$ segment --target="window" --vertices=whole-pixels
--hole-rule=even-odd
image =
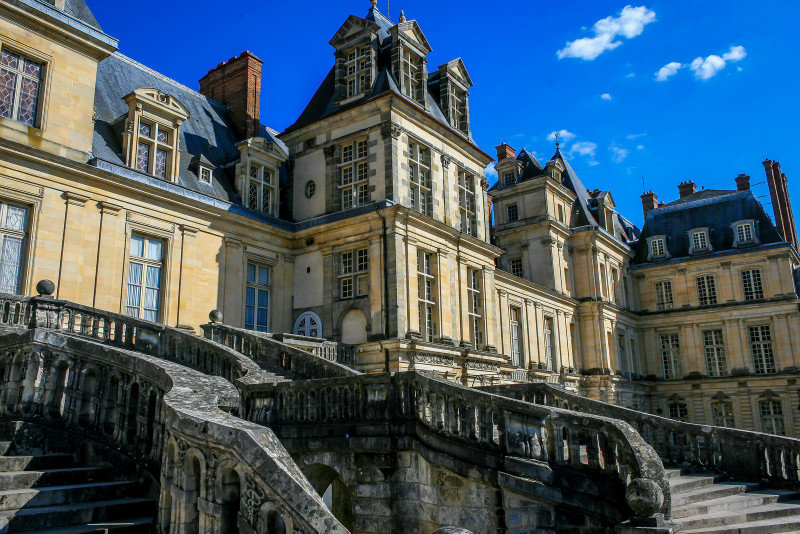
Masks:
[[[691,240],[691,244],[690,253],[698,251],[704,251],[709,249],[708,233],[707,229],[698,229],[690,232]]]
[[[420,76],[420,58],[415,54],[406,48],[402,50],[401,70],[402,86],[402,91],[405,96],[414,100],[418,100],[418,92]]]
[[[755,300],[764,298],[761,280],[760,270],[754,269],[741,272],[742,278],[744,298],[746,300]]]
[[[0,293],[7,293],[18,294],[21,286],[26,235],[28,222],[28,209],[23,206],[0,202]]]
[[[566,292],[570,292],[571,290],[571,286],[570,275],[568,267],[564,267],[563,271],[564,281],[563,279],[564,288]]]
[[[509,265],[511,274],[518,277],[522,277],[523,275],[522,258],[513,258],[509,260]]]
[[[347,98],[353,97],[369,90],[371,82],[371,67],[370,48],[362,46],[347,53],[346,57],[345,66],[346,73],[345,82],[347,90]]]
[[[3,49],[0,53],[0,116],[11,119],[30,126],[37,126],[37,116],[44,68],[43,64],[13,52]]]
[[[430,149],[419,144],[413,141],[409,141],[409,161],[408,159],[411,194],[411,208],[428,216],[432,216],[433,212],[432,194],[431,193]]]
[[[483,339],[482,318],[481,272],[474,269],[467,269],[468,297],[468,310],[470,333],[472,343],[477,348],[481,347],[484,343]]]
[[[670,334],[664,334],[660,335],[660,343],[663,366],[664,374],[664,379],[675,379],[680,378],[681,374],[680,354],[678,333],[672,333]]]
[[[713,276],[709,275],[697,276],[696,283],[699,305],[703,306],[708,305],[717,304],[717,299],[715,289],[715,280]]]
[[[669,418],[677,420],[686,422],[688,419],[688,412],[687,405],[682,402],[673,402],[668,405],[668,410]]]
[[[458,173],[459,206],[461,223],[461,231],[472,236],[476,236],[477,232],[476,206],[475,187],[475,178],[472,174],[460,169]]]
[[[563,206],[560,203],[557,207],[557,213],[558,221],[562,223],[565,223]]]
[[[435,281],[433,262],[434,256],[428,252],[417,250],[417,257],[418,301],[418,306],[420,326],[420,331],[425,341],[432,342],[437,334],[436,327],[436,279]]]
[[[340,187],[342,209],[348,209],[368,203],[368,188],[367,139],[362,139],[341,147],[342,155],[340,169]]]
[[[305,188],[305,197],[310,198],[314,196],[316,189],[316,185],[314,181],[310,180],[306,183]]]
[[[248,208],[270,215],[274,215],[275,188],[273,182],[273,175],[271,170],[262,165],[251,163],[249,167],[248,204]]]
[[[503,174],[503,184],[506,186],[514,185],[513,184],[515,180],[515,177],[513,172],[507,172]]]
[[[712,423],[716,426],[732,428],[735,427],[735,420],[733,410],[733,405],[731,401],[720,400],[722,401],[711,402],[712,419]]]
[[[199,178],[202,182],[210,184],[212,179],[212,172],[210,168],[201,166],[199,168]]]
[[[163,263],[163,242],[159,239],[133,234],[131,238],[128,271],[126,314],[133,317],[142,318],[149,321],[159,321],[160,302],[161,278]]]
[[[754,221],[750,220],[738,221],[732,225],[734,232],[734,241],[733,246],[735,247],[741,245],[752,244],[756,243],[756,239],[754,227]]]
[[[269,327],[270,276],[270,271],[269,267],[264,266],[248,262],[246,270],[245,320],[245,328],[262,332],[267,332]]]
[[[468,119],[466,111],[467,97],[466,92],[457,87],[452,81],[449,85],[449,113],[451,126],[460,131],[466,133],[468,132]]]
[[[507,205],[507,222],[514,222],[518,220],[518,208],[516,203]]]
[[[517,307],[511,307],[510,312],[511,353],[511,364],[518,367],[521,366],[521,345],[520,336],[521,310]]]
[[[301,314],[296,320],[293,332],[296,335],[319,338],[321,338],[323,332],[321,318],[314,312],[308,311]]]
[[[703,331],[704,348],[707,366],[708,375],[714,377],[725,376],[727,372],[726,358],[722,330],[711,330],[707,331]]]
[[[762,326],[753,326],[749,327],[749,335],[755,371],[756,374],[768,374],[776,372],[771,336],[771,330],[767,324]]]
[[[766,433],[780,435],[785,435],[785,427],[781,402],[777,400],[767,400],[759,402],[759,407],[762,423],[762,430]]]
[[[650,250],[650,257],[658,258],[667,256],[666,255],[665,238],[661,237],[649,238]]]
[[[172,137],[175,133],[169,128],[161,125],[140,120],[138,132],[138,142],[136,158],[136,170],[163,178],[168,178],[168,171],[172,166],[173,141]]]
[[[368,292],[368,270],[369,266],[367,248],[344,252],[340,256],[340,274],[339,278],[340,298],[344,299],[365,296]]]
[[[629,368],[627,360],[626,347],[626,340],[624,334],[618,334],[618,369],[625,374],[629,373]]]
[[[618,303],[618,280],[619,276],[616,268],[612,267],[611,270],[611,291],[610,298],[613,302]]]
[[[600,264],[599,268],[601,287],[601,295],[604,299],[608,297],[607,278],[605,265]]]
[[[550,317],[544,317],[544,346],[545,364],[548,371],[555,371],[555,357],[553,345],[553,319]]]
[[[670,281],[661,281],[655,283],[654,287],[655,291],[656,305],[656,309],[660,311],[663,310],[668,310],[673,308],[673,301],[672,290]]]

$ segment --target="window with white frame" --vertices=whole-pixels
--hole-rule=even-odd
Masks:
[[[212,172],[210,168],[203,166],[199,166],[199,178],[202,182],[210,184],[212,180]]]
[[[361,94],[369,90],[371,86],[371,66],[370,49],[365,46],[360,46],[346,53],[345,67],[346,73],[345,82],[347,90],[347,98]]]
[[[779,400],[764,400],[759,402],[759,411],[761,416],[762,426],[762,431],[769,434],[781,435],[785,435],[785,427],[782,404]]]
[[[754,225],[754,221],[750,220],[745,220],[743,221],[738,221],[732,225],[734,232],[734,246],[752,244],[756,242],[756,238]]]
[[[689,233],[691,242],[690,253],[709,250],[710,248],[708,233],[708,228],[700,228],[689,231]]]
[[[507,222],[514,222],[518,220],[518,207],[516,203],[511,204],[507,205]]]
[[[673,296],[672,292],[671,281],[659,281],[654,284],[655,297],[656,303],[656,309],[660,311],[663,310],[668,310],[673,308]]]
[[[553,344],[553,321],[552,317],[544,317],[544,352],[546,369],[550,371],[555,371],[555,356]]]
[[[365,204],[369,201],[368,185],[367,139],[361,139],[341,146],[341,163],[339,167],[341,204],[342,209],[348,209]]]
[[[418,307],[420,327],[420,331],[425,341],[432,342],[437,334],[437,324],[436,319],[437,315],[436,304],[437,297],[434,261],[435,257],[432,253],[418,249],[417,254]]]
[[[419,212],[429,216],[433,216],[433,209],[431,175],[430,163],[431,165],[430,149],[414,141],[409,141],[409,156],[408,161],[411,192],[411,208]]]
[[[511,345],[511,364],[518,367],[521,366],[521,358],[522,354],[520,329],[522,324],[521,319],[521,309],[518,307],[510,307],[510,323]]]
[[[402,49],[401,63],[402,91],[405,96],[414,100],[418,100],[418,93],[420,77],[421,59],[407,48]]]
[[[247,262],[246,271],[245,306],[245,328],[262,332],[267,332],[269,328],[270,314],[270,295],[271,275],[270,268],[266,266],[251,262]]]
[[[681,377],[681,368],[680,355],[679,338],[677,333],[660,334],[660,344],[664,375],[664,379],[676,379]]]
[[[714,426],[731,428],[735,427],[735,419],[733,409],[733,404],[731,401],[723,400],[711,402],[712,422]]]
[[[138,142],[136,158],[136,170],[162,178],[169,178],[169,171],[172,167],[173,147],[173,139],[174,131],[170,128],[161,124],[140,119],[138,133]]]
[[[0,201],[0,293],[7,293],[18,294],[20,291],[24,266],[25,246],[28,228],[28,208],[24,206]]]
[[[161,305],[161,286],[163,263],[163,240],[136,234],[132,234],[130,244],[127,288],[126,315],[151,321],[158,321]]]
[[[276,198],[274,180],[272,171],[263,165],[251,163],[249,167],[248,190],[248,198],[247,200],[249,208],[270,215],[274,215],[274,207]]]
[[[522,258],[513,258],[509,260],[509,265],[511,274],[518,277],[522,277],[523,273]]]
[[[340,253],[340,273],[339,278],[340,298],[344,299],[365,296],[368,292],[368,273],[369,265],[367,248],[364,248]]]
[[[466,110],[467,96],[466,92],[462,90],[455,84],[451,82],[449,85],[449,100],[448,104],[450,109],[450,124],[456,129],[465,133],[468,131]]]
[[[666,257],[665,237],[655,237],[649,239],[650,251],[650,257],[655,258]]]
[[[44,64],[4,48],[0,52],[0,116],[14,120],[29,126],[38,126],[38,111],[44,71]]]
[[[746,270],[741,272],[744,300],[752,300],[763,299],[764,297],[760,270],[756,269],[749,270]]]
[[[484,344],[483,331],[482,303],[481,272],[475,269],[467,269],[467,276],[468,306],[468,315],[471,341],[476,348],[480,348]]]
[[[461,231],[472,236],[476,236],[477,232],[476,206],[475,183],[475,176],[463,169],[459,169],[458,174],[459,207],[461,224]]]
[[[754,366],[754,370],[756,374],[770,374],[776,372],[776,368],[771,337],[771,330],[769,325],[761,325],[759,326],[753,326],[749,327],[749,336]]]
[[[713,275],[703,275],[696,278],[696,283],[699,305],[703,306],[715,304],[717,303],[717,299],[715,287],[715,280]]]
[[[727,375],[727,370],[726,357],[722,330],[719,329],[715,330],[709,330],[703,331],[703,336],[704,348],[706,360],[708,376],[717,377]]]

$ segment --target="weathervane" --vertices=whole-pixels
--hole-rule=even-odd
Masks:
[[[556,149],[558,152],[560,143],[559,138],[559,132],[557,131],[553,133],[555,133],[555,139]]]

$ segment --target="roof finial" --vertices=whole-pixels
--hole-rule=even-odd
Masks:
[[[559,133],[557,130],[555,133],[554,131],[555,137],[556,150],[559,151],[559,147],[560,143],[559,138]]]
[[[404,14],[404,10],[401,10],[399,21],[401,23],[402,23],[406,22],[406,18]]]
[[[377,0],[371,0],[371,4],[373,8],[377,7]]]

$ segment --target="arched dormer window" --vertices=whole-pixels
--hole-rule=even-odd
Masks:
[[[180,125],[191,116],[188,111],[177,99],[156,89],[146,88],[136,90],[124,97],[125,102],[130,106],[123,134],[123,150],[127,165],[141,172],[171,181],[176,181],[179,173],[179,151]]]

